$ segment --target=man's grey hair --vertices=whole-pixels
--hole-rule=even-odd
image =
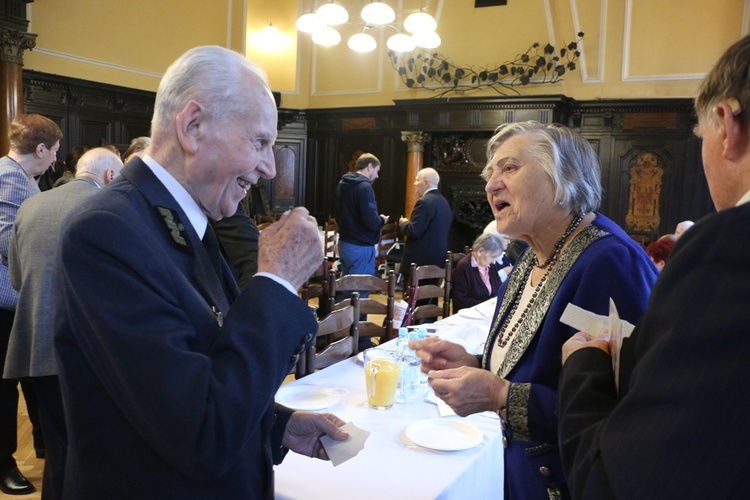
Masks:
[[[589,143],[577,133],[566,127],[554,124],[548,125],[535,122],[520,122],[501,125],[489,141],[487,147],[487,158],[488,164],[482,172],[482,178],[488,181],[488,166],[495,153],[505,141],[516,135],[523,135],[531,138],[527,151],[539,164],[551,179],[556,191],[554,201],[577,214],[585,214],[597,209],[601,202],[602,193],[601,182],[601,168],[599,160]]]
[[[271,92],[265,72],[261,68],[238,53],[218,46],[201,46],[189,50],[170,65],[160,83],[157,92],[151,131],[152,136],[172,128],[176,117],[184,108],[191,99],[203,105],[213,119],[226,119],[248,111],[247,93],[241,91],[244,85],[243,80],[248,71],[257,76],[271,97]]]
[[[713,110],[719,102],[733,99],[738,106],[734,109],[744,126],[750,125],[750,35],[747,35],[730,47],[722,56],[709,73],[702,83],[695,101],[695,106],[699,119],[703,122],[715,119],[716,115]]]
[[[118,155],[108,148],[102,147],[98,147],[89,150],[80,158],[76,166],[76,176],[87,173],[92,174],[100,178],[102,178],[107,170],[111,169],[118,173],[123,164],[122,161]]]

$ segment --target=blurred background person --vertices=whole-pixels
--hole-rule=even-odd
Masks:
[[[444,269],[448,246],[448,236],[453,218],[453,214],[448,202],[438,189],[440,178],[436,170],[429,168],[423,168],[417,173],[414,184],[414,188],[419,198],[415,205],[410,218],[401,217],[398,222],[398,227],[402,234],[406,236],[406,241],[400,269],[404,285],[408,285],[411,264],[422,265],[436,265]]]
[[[515,262],[520,254],[520,250],[512,261],[508,254],[508,250],[513,240],[511,237],[497,231],[497,223],[493,220],[487,225],[483,231],[483,234],[490,233],[498,235],[501,239],[502,245],[502,252],[497,257],[496,261],[500,270],[500,277],[502,282],[506,281],[512,270],[513,263]],[[520,248],[521,251],[529,245],[524,244]]]
[[[455,266],[452,276],[452,306],[454,314],[462,309],[474,306],[495,296],[502,282],[500,275],[500,269],[497,261],[503,252],[503,241],[501,235],[490,233],[482,233],[473,243],[471,253],[462,258]]]
[[[657,268],[660,273],[662,271],[668,260],[670,254],[676,242],[676,238],[668,235],[669,236],[664,236],[649,244],[646,248],[647,253]]]
[[[694,225],[694,221],[687,220],[681,222],[677,224],[674,234],[675,238],[679,239],[680,236]]]
[[[8,251],[14,222],[19,208],[23,201],[40,192],[34,177],[45,172],[55,160],[62,136],[60,127],[49,119],[37,114],[19,114],[11,121],[9,134],[10,152],[0,159],[0,363],[0,373],[4,368],[9,339],[14,319],[18,295],[10,283],[8,273]],[[13,454],[16,450],[17,443],[18,379],[0,379],[0,490],[7,494],[24,494],[34,492],[35,488],[18,470]],[[30,383],[22,382],[25,398],[34,429],[34,447],[44,453],[33,387]]]
[[[87,146],[80,145],[72,148],[68,153],[63,163],[63,171],[60,177],[54,182],[53,187],[58,187],[74,179],[78,161],[89,149]]]
[[[4,369],[4,377],[12,379],[22,379],[31,383],[34,387],[45,445],[45,460],[42,491],[44,500],[62,499],[67,437],[53,339],[53,317],[50,313],[51,305],[58,297],[53,282],[58,272],[58,249],[61,225],[82,201],[97,192],[117,176],[123,164],[118,155],[105,148],[94,148],[85,153],[77,164],[75,179],[62,186],[32,197],[22,204],[15,219],[8,257],[10,282],[18,292],[18,301]]]
[[[483,355],[479,358],[467,352],[460,346],[434,337],[411,344],[417,349],[436,395],[461,416],[490,410],[500,414],[505,446],[505,498],[543,499],[570,498],[558,448],[556,406],[561,347],[576,331],[558,321],[569,302],[600,315],[608,315],[610,296],[614,301],[622,318],[635,324],[644,310],[657,274],[645,251],[616,224],[596,211],[601,201],[600,163],[589,143],[578,134],[565,127],[528,122],[502,125],[488,143],[488,163],[483,172],[485,188],[499,231],[527,242],[530,246],[516,265],[510,278],[499,290],[497,307]]]
[[[129,146],[126,150],[122,155],[123,163],[127,163],[131,158],[135,156],[142,157],[144,150],[149,146],[151,141],[150,137],[146,136],[142,136],[136,138],[132,140]]]

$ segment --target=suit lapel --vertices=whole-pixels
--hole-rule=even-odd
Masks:
[[[121,172],[121,176],[135,186],[152,207],[156,218],[156,225],[162,230],[166,243],[176,249],[185,265],[181,266],[192,279],[206,301],[212,308],[217,317],[225,315],[229,311],[230,302],[236,298],[236,288],[226,292],[212,264],[209,256],[201,241],[186,215],[175,199],[153,173],[148,166],[139,159],[133,159]],[[231,274],[225,262],[224,264],[224,275]],[[233,283],[233,278],[226,283]]]

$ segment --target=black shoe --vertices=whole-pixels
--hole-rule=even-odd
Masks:
[[[0,473],[0,490],[4,493],[10,495],[22,495],[29,494],[37,490],[35,488],[22,474],[15,466]]]

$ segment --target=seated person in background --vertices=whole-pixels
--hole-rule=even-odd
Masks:
[[[675,229],[675,234],[674,232],[675,239],[677,239],[686,231],[691,228],[694,224],[694,223],[695,222],[688,220],[678,223]]]
[[[146,148],[150,145],[151,141],[150,137],[146,136],[142,136],[133,139],[129,146],[126,150],[122,155],[122,159],[123,163],[126,163],[135,156],[142,157]]]
[[[518,254],[512,261],[508,254],[508,248],[512,241],[511,237],[502,233],[498,232],[495,221],[493,220],[487,225],[483,231],[484,234],[493,234],[498,235],[501,239],[502,247],[502,251],[497,257],[496,262],[500,270],[499,275],[502,283],[506,281],[512,269],[513,263],[517,260]],[[524,248],[528,245],[525,245],[520,248],[519,255]]]
[[[503,242],[501,236],[496,233],[483,233],[473,242],[472,253],[464,257],[457,263],[452,275],[452,292],[453,314],[464,308],[471,307],[495,296],[502,282],[497,259],[503,252]]]
[[[666,235],[653,242],[646,247],[646,251],[656,266],[659,272],[661,272],[667,262],[670,253],[676,242],[676,238],[670,235]]]

